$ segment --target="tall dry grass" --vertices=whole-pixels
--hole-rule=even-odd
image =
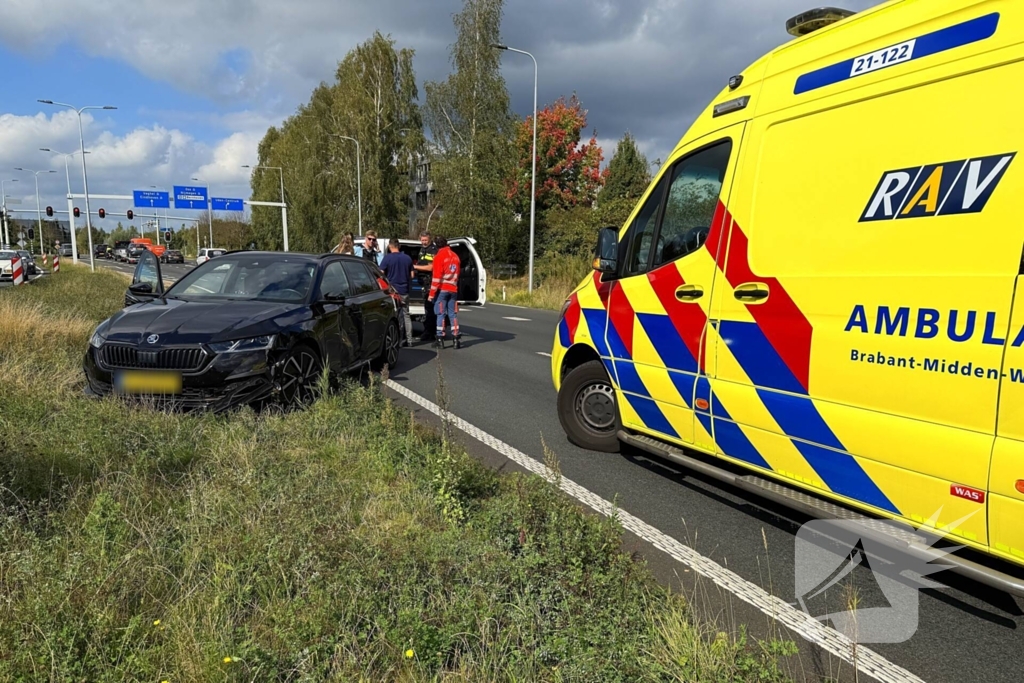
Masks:
[[[684,600],[657,587],[645,565],[622,550],[616,520],[588,516],[549,483],[537,477],[501,477],[468,459],[451,433],[445,438],[421,426],[383,395],[379,383],[346,385],[299,413],[241,411],[225,416],[167,414],[115,399],[91,400],[82,395],[81,357],[95,323],[119,307],[125,280],[68,268],[67,273],[0,297],[0,453],[0,681],[350,681],[782,681],[776,653],[697,628]]]
[[[528,277],[524,276],[508,279],[488,278],[488,301],[501,303],[553,310],[559,310],[565,300],[591,271],[591,260],[577,256],[566,256],[564,257],[547,257],[535,261],[535,285],[533,293],[528,292]]]

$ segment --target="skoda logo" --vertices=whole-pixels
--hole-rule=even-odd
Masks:
[[[150,344],[156,344],[159,339],[159,335],[157,334],[150,334],[146,339],[146,341]]]

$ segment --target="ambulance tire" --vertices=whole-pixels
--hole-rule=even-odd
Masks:
[[[570,441],[581,448],[595,451],[613,453],[619,452],[620,444],[617,435],[621,425],[613,388],[601,361],[595,360],[583,364],[571,371],[564,379],[557,398],[559,420]]]

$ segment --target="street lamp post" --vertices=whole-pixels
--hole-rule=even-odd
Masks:
[[[40,151],[48,152],[60,155],[64,157],[67,185],[67,194],[69,223],[72,245],[72,253],[73,263],[78,264],[78,252],[76,230],[73,211],[73,204],[70,180],[68,158],[79,152],[64,153],[48,148],[40,148]]]
[[[538,74],[537,61],[531,53],[501,44],[493,44],[492,47],[522,54],[529,56],[534,62],[533,123],[532,162],[531,189],[530,218],[530,229],[528,291],[532,293],[533,285],[534,246],[535,224],[536,180],[537,136],[537,106]]]
[[[2,205],[4,237],[4,243],[9,247],[11,244],[9,230],[9,221],[6,206],[6,196],[4,188],[4,184],[7,182],[18,182],[18,179],[11,179],[9,180],[0,180],[0,205]]]
[[[429,224],[432,217],[432,216],[439,206],[439,204],[435,204],[435,205],[431,211],[428,215],[425,231],[429,234]]]
[[[52,170],[42,170],[36,171],[20,167],[16,167],[15,170],[32,173],[35,179],[35,183],[37,210],[37,223],[39,235],[38,236],[40,243],[40,254],[42,254],[43,245],[42,244],[43,233],[42,228],[41,211],[38,182],[38,175],[41,173],[56,173]]]
[[[82,146],[82,184],[85,191],[85,225],[89,240],[89,267],[92,271],[96,271],[96,258],[92,248],[92,218],[89,206],[89,175],[85,169],[85,133],[82,128],[82,112],[89,110],[116,110],[118,106],[111,106],[110,104],[83,106],[77,110],[73,104],[68,104],[64,102],[56,102],[51,99],[39,99],[44,104],[52,104],[56,106],[66,106],[78,115],[78,139]],[[72,251],[77,252],[73,244]]]
[[[209,212],[208,216],[209,220],[209,247],[212,248],[213,240],[213,220],[212,197],[212,191],[210,188],[209,183],[207,183],[207,189],[209,204]],[[199,178],[193,177],[190,179],[197,182],[206,182]]]
[[[289,251],[288,227],[287,220],[287,212],[285,204],[285,199],[283,179],[283,167],[257,166],[243,165],[242,168],[251,169],[269,169],[278,170],[280,174],[280,186],[282,218],[284,249],[285,253]]]
[[[361,200],[361,193],[360,148],[359,142],[355,138],[338,134],[331,134],[334,136],[354,142],[356,146],[357,154],[357,194],[358,216],[358,222],[359,234],[363,235],[362,223]]]
[[[165,208],[164,217],[164,226],[162,230],[160,227],[159,214],[157,214],[156,220],[157,230],[156,228],[157,243],[159,246],[160,242],[160,235],[161,231],[166,231],[170,229],[170,224],[168,216],[168,212]],[[152,189],[160,189],[155,185],[148,186]],[[166,245],[169,247],[169,243]]]

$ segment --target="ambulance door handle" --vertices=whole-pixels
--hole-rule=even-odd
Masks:
[[[763,301],[769,297],[769,289],[767,285],[762,283],[745,283],[736,287],[734,291],[734,297],[738,300],[744,301],[750,303],[758,303]]]
[[[702,297],[704,292],[701,286],[692,284],[679,286],[675,292],[676,298],[681,301],[690,301],[698,299]]]

